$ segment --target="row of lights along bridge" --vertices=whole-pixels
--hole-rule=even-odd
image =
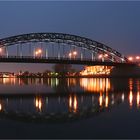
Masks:
[[[37,57],[42,57],[43,51],[43,50],[39,48],[34,51],[34,56]],[[70,51],[69,55],[68,53],[69,58],[76,58],[76,57],[78,54],[78,52],[76,51]],[[97,57],[100,59],[102,59],[106,57],[107,59],[108,55],[107,54],[103,55],[101,54]],[[0,53],[2,56],[3,51],[2,47],[1,49],[0,47]]]
[[[37,57],[42,57],[43,51],[43,50],[39,48],[34,51],[34,56]],[[128,56],[128,60],[131,62],[136,62],[140,60],[140,56],[136,56],[134,57],[130,56],[129,58]],[[69,55],[68,53],[69,58],[76,58],[76,57],[78,54],[78,52],[76,51],[70,51]],[[108,57],[108,54],[104,54],[103,56],[103,54],[99,54],[98,57],[98,58],[103,60],[104,59]],[[2,47],[1,49],[0,47],[0,55],[2,55],[3,51]]]
[[[140,56],[133,57],[131,56],[127,58],[129,59],[128,60],[132,62],[136,62],[140,60]]]

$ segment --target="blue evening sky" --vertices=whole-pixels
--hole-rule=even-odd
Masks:
[[[100,2],[94,1],[68,1],[70,2],[64,1],[29,1],[31,2],[23,1],[24,2],[17,1],[13,2],[7,1],[0,1],[0,38],[8,37],[9,36],[16,35],[24,33],[37,32],[59,32],[73,34],[83,36],[103,43],[113,48],[126,55],[140,54],[140,3],[139,1],[123,1],[125,2],[118,1],[114,2],[108,1],[98,1]],[[34,64],[30,65],[18,64],[0,64],[0,71],[10,71],[18,70],[21,68],[30,70],[32,66],[33,67],[38,66]],[[49,65],[40,64],[36,71],[43,71],[49,67]]]

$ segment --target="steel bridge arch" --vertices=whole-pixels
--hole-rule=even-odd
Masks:
[[[50,42],[61,43],[65,43],[71,45],[75,45],[75,46],[84,48],[92,51],[98,54],[108,54],[109,57],[112,62],[115,57],[116,58],[118,58],[113,61],[119,61],[118,60],[122,62],[128,62],[128,59],[123,55],[117,51],[108,46],[103,44],[103,43],[98,42],[87,38],[75,35],[60,33],[31,33],[27,34],[23,34],[0,39],[0,47],[3,47],[17,44],[21,43],[36,42]]]

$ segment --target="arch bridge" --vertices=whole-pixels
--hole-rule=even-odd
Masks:
[[[28,34],[24,34],[0,39],[0,62],[7,62],[28,63],[54,63],[73,64],[94,65],[109,65],[113,66],[122,65],[135,65],[132,63],[130,63],[126,57],[117,51],[101,43],[87,38],[74,35],[59,33],[30,33]]]

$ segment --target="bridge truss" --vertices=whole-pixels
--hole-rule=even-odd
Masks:
[[[87,38],[74,35],[59,33],[32,33],[28,34],[24,34],[0,39],[0,56],[6,57],[9,58],[14,56],[19,58],[30,57],[38,58],[39,57],[45,59],[52,57],[60,59],[66,58],[71,59],[85,60],[87,59],[93,61],[105,61],[119,63],[127,63],[128,59],[123,55],[117,51],[101,43],[92,40]],[[38,49],[42,49],[39,51],[42,52],[37,54],[36,50]],[[15,50],[13,49],[11,48],[15,48]],[[75,55],[73,54],[75,51]]]

